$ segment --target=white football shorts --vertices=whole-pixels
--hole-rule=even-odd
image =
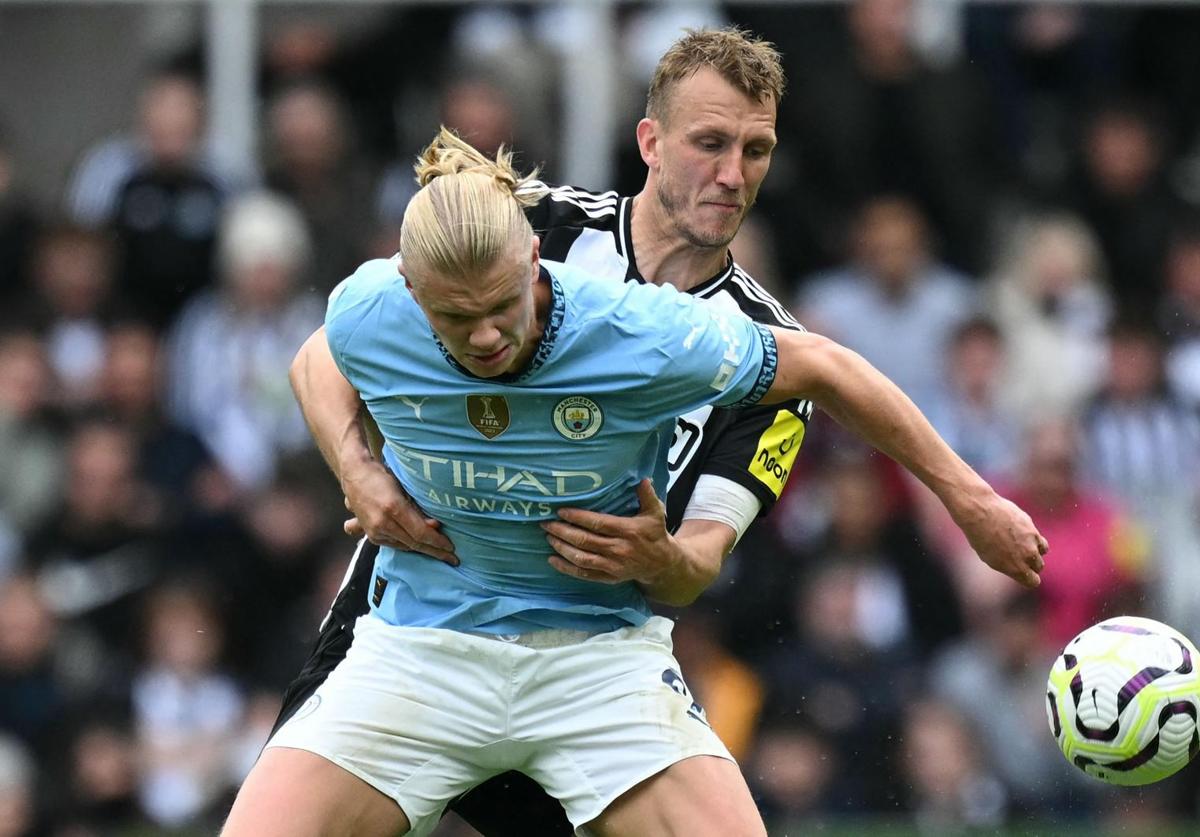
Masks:
[[[732,759],[685,686],[672,653],[670,620],[653,616],[645,625],[599,634],[552,630],[499,638],[440,629],[391,626],[370,613],[359,618],[350,652],[320,687],[266,745],[307,750],[334,762],[399,803],[417,837],[432,831],[449,801],[494,775],[514,768],[529,776],[560,801],[576,830],[601,814],[619,795],[678,761],[700,754]]]

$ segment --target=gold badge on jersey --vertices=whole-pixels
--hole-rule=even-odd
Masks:
[[[508,429],[510,422],[510,413],[505,397],[501,395],[467,395],[466,400],[466,410],[468,419],[473,428],[486,438],[490,440],[498,436]]]

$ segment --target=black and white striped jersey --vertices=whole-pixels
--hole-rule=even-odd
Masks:
[[[767,510],[779,497],[795,460],[811,411],[810,402],[794,402],[784,405],[767,405],[738,410],[708,406],[678,418],[669,457],[670,477],[667,506],[668,526],[676,530],[701,473],[727,478],[751,491]],[[646,282],[638,270],[630,232],[633,198],[610,191],[598,193],[567,186],[553,187],[528,214],[534,230],[541,238],[541,257],[564,262],[602,278]],[[723,270],[689,290],[693,295],[740,310],[758,322],[786,328],[803,329],[788,311],[729,258]]]

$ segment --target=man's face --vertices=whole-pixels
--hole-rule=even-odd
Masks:
[[[768,170],[776,138],[775,129],[776,109],[774,101],[758,102],[737,90],[712,69],[705,68],[676,84],[667,101],[663,119],[645,119],[639,127],[639,144],[653,177],[657,199],[679,234],[695,247],[724,248],[734,238]]]
[[[539,273],[538,249],[535,240],[532,257],[527,249],[520,248],[520,255],[502,257],[480,277],[467,282],[434,274],[422,275],[415,281],[409,276],[409,286],[439,339],[454,358],[475,376],[490,378],[518,370],[527,358],[530,345],[537,337],[533,288]]]

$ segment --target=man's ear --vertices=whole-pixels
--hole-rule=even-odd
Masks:
[[[413,285],[404,270],[403,263],[398,261],[397,266],[399,274],[404,278],[406,289],[411,293],[413,290]]]
[[[647,167],[653,170],[657,168],[659,161],[658,143],[661,126],[657,120],[646,117],[639,121],[636,130],[636,136],[640,155]]]

